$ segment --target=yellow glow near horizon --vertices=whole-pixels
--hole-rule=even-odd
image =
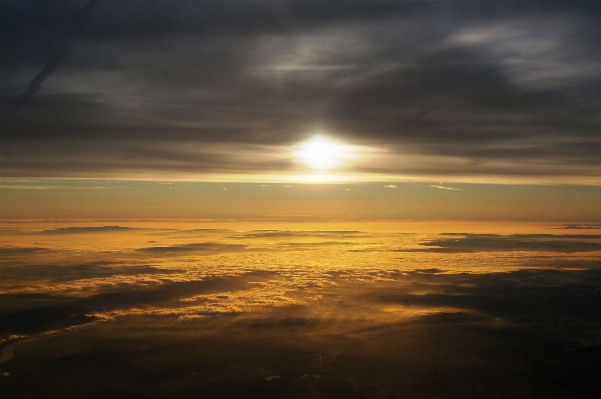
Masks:
[[[320,172],[340,167],[347,161],[351,160],[357,156],[352,146],[343,144],[321,135],[316,135],[297,146],[292,154],[298,162],[304,164],[315,171]]]

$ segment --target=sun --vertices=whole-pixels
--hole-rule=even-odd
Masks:
[[[340,167],[347,161],[355,157],[353,147],[348,145],[342,144],[327,137],[320,135],[316,135],[298,145],[292,153],[296,160],[301,163],[316,171],[325,171]]]

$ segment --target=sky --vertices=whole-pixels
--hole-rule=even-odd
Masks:
[[[601,398],[601,5],[600,1],[510,0],[4,0],[0,2],[0,397],[5,398],[316,398]]]
[[[405,188],[414,183],[430,188],[432,202],[441,196],[435,186],[450,190],[458,184],[470,184],[477,197],[493,195],[496,185],[514,185],[523,190],[516,198],[527,197],[533,185],[552,186],[575,197],[574,208],[590,210],[562,216],[557,205],[556,219],[598,219],[600,208],[588,205],[599,200],[598,188],[601,174],[601,86],[600,7],[596,1],[360,1],[272,1],[129,1],[99,0],[87,1],[2,1],[0,17],[0,103],[1,139],[0,167],[4,218],[21,215],[13,206],[24,194],[14,192],[15,180],[36,186],[38,179],[60,180],[74,192],[82,179],[93,185],[97,179],[124,181],[310,184],[377,183]],[[30,192],[31,201],[43,208],[45,193]],[[535,208],[544,199],[531,200],[526,207]],[[127,202],[129,195],[122,191],[117,202]],[[449,211],[445,218],[465,217]],[[522,220],[529,215],[523,212],[514,216]],[[65,212],[57,208],[46,217]],[[395,211],[386,217],[402,217]]]

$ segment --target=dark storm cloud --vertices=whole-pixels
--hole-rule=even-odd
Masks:
[[[213,154],[210,145],[288,145],[301,140],[317,127],[356,143],[382,146],[394,153],[424,156],[424,161],[406,165],[367,166],[364,171],[421,175],[588,176],[599,176],[601,87],[600,6],[595,1],[553,2],[521,1],[478,2],[466,1],[232,1],[169,1],[134,2],[107,0],[98,2],[70,37],[70,51],[27,105],[15,113],[11,106],[35,76],[46,68],[51,49],[86,1],[4,1],[1,15],[2,81],[1,85],[2,153],[0,160],[4,176],[75,176],[158,170],[176,173],[286,171],[292,165],[282,160],[237,159],[258,149],[237,147],[228,153]],[[432,155],[458,160],[449,166],[426,158]]]
[[[569,253],[574,252],[597,251],[601,250],[601,243],[593,241],[601,239],[601,235],[580,235],[520,234],[505,236],[494,234],[467,234],[463,235],[453,234],[447,234],[451,236],[459,236],[455,238],[448,238],[420,243],[425,248],[397,250],[401,252],[427,252],[450,253],[479,252],[525,251],[565,252]]]

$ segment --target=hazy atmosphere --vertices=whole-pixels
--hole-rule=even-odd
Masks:
[[[284,399],[501,398],[597,398],[601,396],[601,68],[601,6],[598,1],[340,0],[5,0],[0,3],[0,398],[280,398]]]

